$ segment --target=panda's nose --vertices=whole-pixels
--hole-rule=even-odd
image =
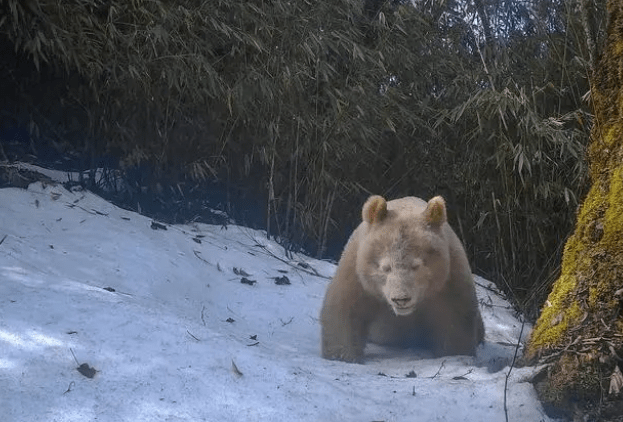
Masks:
[[[404,307],[411,301],[411,297],[407,297],[404,296],[400,297],[396,297],[392,298],[392,302],[393,302],[399,307]]]

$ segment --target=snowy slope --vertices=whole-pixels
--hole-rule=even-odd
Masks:
[[[486,344],[479,349],[478,356],[431,359],[423,352],[390,350],[376,346],[368,347],[364,366],[320,359],[318,312],[326,286],[336,267],[332,264],[302,256],[287,259],[282,248],[266,239],[264,233],[237,226],[220,227],[201,224],[153,229],[151,219],[119,208],[90,193],[81,191],[69,192],[60,185],[34,183],[27,190],[12,188],[0,190],[0,421],[500,421],[504,420],[504,384],[521,326],[507,303],[492,291],[478,287],[487,333]],[[532,385],[525,381],[535,368],[513,368],[507,392],[509,421],[549,421],[536,399]],[[291,284],[279,285],[275,280],[286,275]]]

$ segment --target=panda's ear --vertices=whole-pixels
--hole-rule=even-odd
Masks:
[[[387,204],[385,199],[381,196],[376,195],[370,197],[365,203],[362,210],[362,217],[365,222],[372,224],[380,222],[387,217]]]
[[[440,226],[447,221],[446,205],[444,199],[440,196],[436,196],[429,201],[427,206],[423,213],[424,218],[427,223],[433,226]]]

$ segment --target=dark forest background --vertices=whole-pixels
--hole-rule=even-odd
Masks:
[[[531,319],[536,316],[558,274],[563,245],[573,227],[577,207],[588,186],[585,156],[591,125],[589,77],[600,50],[606,23],[604,1],[572,0],[331,0],[325,1],[283,0],[0,0],[0,161],[31,160],[66,170],[104,169],[106,177],[89,187],[106,193],[127,206],[173,222],[201,221],[197,209],[211,207],[227,212],[239,222],[263,228],[289,248],[303,248],[312,255],[336,259],[353,228],[359,223],[362,203],[371,193],[393,198],[412,194],[427,199],[439,193],[447,199],[451,223],[464,243],[474,271],[499,285]],[[121,175],[123,186],[111,181]]]

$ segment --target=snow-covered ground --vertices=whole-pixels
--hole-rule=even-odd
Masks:
[[[60,185],[36,183],[25,189],[12,188],[0,189],[0,421],[46,421],[505,421],[504,398],[505,382],[521,327],[507,303],[487,288],[491,283],[478,278],[481,306],[487,332],[485,345],[480,347],[477,358],[461,356],[431,359],[424,352],[395,350],[369,345],[365,365],[323,360],[320,356],[318,315],[326,286],[336,265],[302,256],[288,258],[281,247],[265,238],[265,233],[238,226],[223,227],[200,224],[157,228],[149,218],[119,208],[86,191],[67,191]],[[530,383],[526,381],[536,368],[513,368],[506,393],[509,421],[548,421]]]

